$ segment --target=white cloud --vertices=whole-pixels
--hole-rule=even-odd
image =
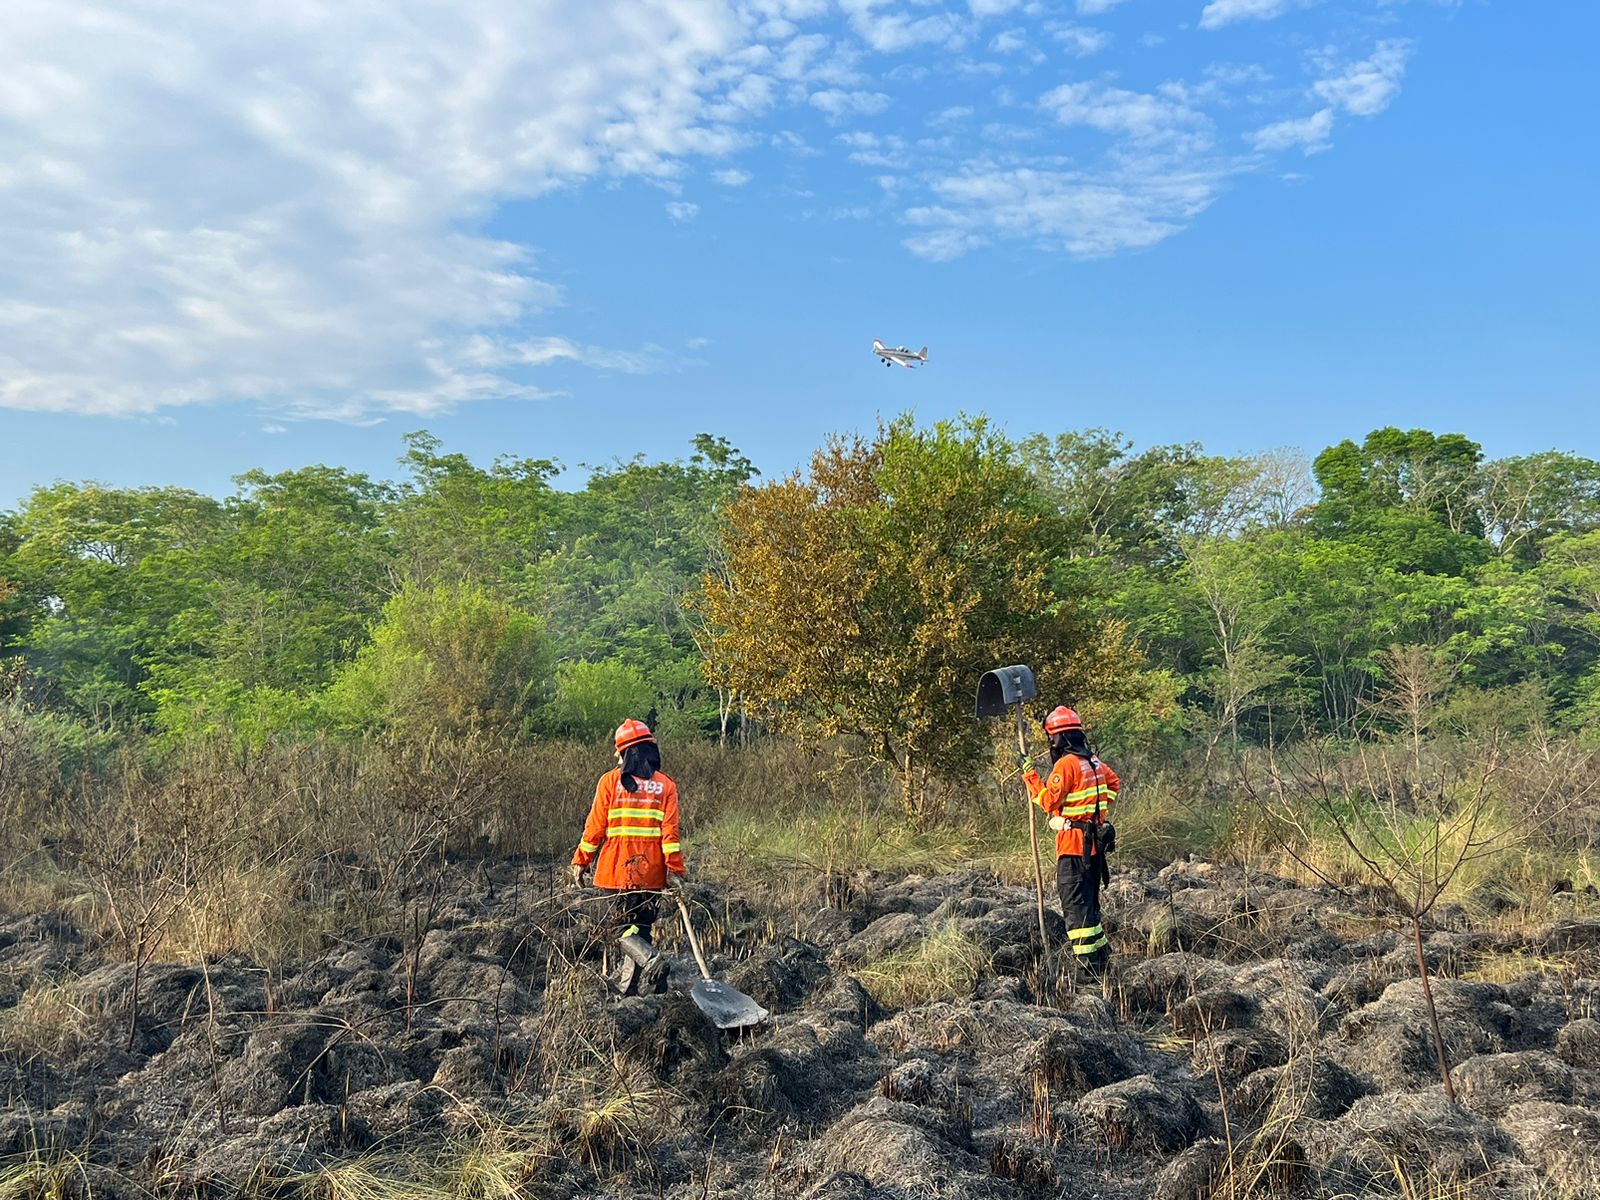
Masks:
[[[880,168],[901,169],[910,166],[912,161],[908,153],[905,140],[897,135],[880,136],[864,131],[850,131],[839,136],[838,141],[850,147],[849,160],[858,165]]]
[[[1242,64],[1219,62],[1208,65],[1204,72],[1207,79],[1228,86],[1237,86],[1269,83],[1273,76],[1263,67],[1258,64]]]
[[[934,189],[940,203],[907,211],[906,220],[927,230],[905,240],[914,254],[936,261],[945,261],[998,238],[1024,238],[1084,259],[1150,246],[1180,231],[1216,199],[1227,175],[1220,169],[1196,165],[1148,163],[1105,173],[996,168],[980,165],[937,181]]]
[[[839,6],[847,14],[851,28],[871,49],[883,53],[897,53],[918,47],[945,44],[959,44],[967,32],[968,22],[948,12],[919,17],[896,11],[880,12],[892,0],[839,0]]]
[[[1111,35],[1101,30],[1085,26],[1067,24],[1051,28],[1052,37],[1070,53],[1077,57],[1087,57],[1098,53],[1107,47],[1112,41]]]
[[[1099,159],[1079,153],[1022,153],[1020,145],[1001,128],[984,127],[989,152],[936,175],[927,202],[910,205],[902,215],[914,230],[904,243],[914,254],[936,262],[952,259],[978,247],[1006,240],[1026,240],[1043,250],[1089,259],[1150,247],[1184,229],[1218,198],[1232,176],[1257,167],[1255,160],[1220,155],[1214,148],[1214,125],[1207,113],[1183,100],[1191,90],[1179,82],[1149,94],[1088,81],[1054,87],[1037,104],[1063,126],[1093,129],[1109,142]]]
[[[971,230],[956,227],[952,213],[951,220],[941,228],[907,237],[903,243],[914,255],[933,262],[948,262],[959,258],[969,251],[988,243],[988,239]],[[944,215],[944,210],[913,210],[919,212]]]
[[[275,435],[285,434],[289,431],[286,426],[279,424],[265,424],[260,427],[259,431],[264,434]]]
[[[1313,92],[1319,97],[1353,115],[1370,117],[1382,112],[1399,92],[1412,44],[1406,39],[1388,39],[1379,42],[1369,59],[1337,68],[1314,85]],[[1325,65],[1332,68],[1325,58]]]
[[[1177,101],[1154,95],[1085,82],[1061,85],[1041,97],[1041,106],[1052,113],[1064,125],[1085,125],[1108,134],[1125,136],[1140,142],[1166,141],[1182,137],[1204,138],[1200,132],[1208,123],[1203,115]]]
[[[1203,8],[1199,24],[1201,29],[1214,30],[1243,20],[1270,20],[1281,16],[1298,3],[1303,3],[1307,0],[1212,0]]]
[[[767,187],[826,216],[902,211],[915,253],[937,259],[1015,237],[1080,257],[1151,245],[1190,223],[1239,171],[1269,169],[1263,155],[1325,147],[1340,116],[1381,113],[1401,87],[1411,43],[1385,40],[1360,62],[1313,52],[1305,91],[1266,87],[1260,68],[1217,67],[1136,90],[1113,86],[1117,71],[1023,97],[1029,59],[1107,51],[1110,36],[1060,14],[1103,15],[1119,0],[648,0],[481,0],[451,9],[414,0],[241,0],[235,5],[173,5],[170,0],[10,0],[0,52],[0,407],[127,414],[241,399],[264,421],[287,415],[370,421],[393,409],[429,415],[478,398],[544,398],[537,373],[560,365],[624,371],[676,369],[666,352],[591,347],[556,336],[564,291],[541,278],[533,249],[486,233],[499,206],[594,182],[647,181],[647,205],[685,223],[700,212],[682,191],[689,177],[736,189],[753,178],[731,155],[747,147],[784,160]],[[1311,6],[1316,0],[1210,0],[1200,21],[1207,29]],[[807,159],[825,154],[859,164],[872,200],[841,193]],[[825,149],[818,114],[840,130],[884,114],[878,136],[853,131]],[[1240,151],[1235,162],[1216,149],[1219,125]]]
[[[463,351],[463,362],[486,371],[494,371],[513,366],[528,367],[544,367],[563,362],[569,362],[596,369],[617,371],[628,374],[651,374],[670,370],[682,364],[680,360],[657,346],[647,346],[640,350],[632,351],[576,343],[564,337],[546,336],[513,341],[478,336],[468,339]]]
[[[537,277],[530,251],[481,232],[495,205],[595,178],[635,176],[669,183],[690,155],[722,156],[740,143],[730,121],[771,101],[747,29],[727,0],[488,0],[445,8],[415,0],[304,0],[180,6],[155,0],[11,0],[0,57],[0,407],[128,415],[192,403],[247,400],[295,414],[361,420],[390,408],[429,415],[477,397],[544,396],[517,369],[475,366],[464,347],[476,335],[516,342],[563,294]],[[810,10],[763,0],[775,20]]]
[[[809,98],[809,103],[836,121],[852,115],[875,115],[887,109],[890,103],[890,97],[882,92],[846,91],[838,89],[825,89],[814,93]]]
[[[1247,135],[1247,139],[1256,150],[1268,152],[1276,152],[1299,147],[1308,155],[1327,148],[1334,123],[1334,110],[1325,108],[1306,118],[1284,120],[1270,124]]]
[[[1031,45],[1031,40],[1027,30],[1020,28],[1003,31],[995,35],[989,44],[989,50],[994,53],[1005,54],[1014,53],[1025,49]]]

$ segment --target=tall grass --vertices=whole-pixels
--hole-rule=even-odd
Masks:
[[[66,910],[134,955],[156,943],[162,957],[189,961],[237,950],[267,964],[306,956],[341,929],[403,932],[421,889],[453,858],[566,859],[576,841],[597,778],[614,764],[608,745],[555,740],[514,743],[483,737],[416,743],[307,739],[248,747],[218,736],[173,743],[137,738],[64,752],[61,731],[9,710],[1,714],[7,766],[0,773],[0,824],[9,834],[0,880],[0,912]],[[778,905],[797,906],[818,880],[874,869],[929,873],[977,867],[1024,886],[1032,880],[1028,820],[1038,823],[1042,857],[1053,858],[1053,842],[1004,753],[973,786],[944,786],[924,807],[937,816],[906,818],[891,774],[835,745],[812,747],[765,739],[742,751],[691,740],[664,744],[664,768],[679,784],[690,868]],[[1231,758],[1127,762],[1123,794],[1110,814],[1119,828],[1119,863],[1163,864],[1191,853],[1236,860],[1306,880],[1358,881],[1361,866],[1318,805],[1297,803],[1290,786],[1297,766],[1282,752],[1251,749]],[[1569,880],[1578,893],[1595,879],[1597,757],[1569,743],[1531,741],[1516,748],[1515,786],[1496,796],[1489,818],[1507,833],[1507,852],[1475,860],[1452,881],[1447,899],[1486,919],[1506,920],[1508,910],[1549,915],[1552,880]],[[1404,778],[1418,761],[1440,778],[1470,775],[1476,748],[1458,739],[1439,739],[1418,758],[1414,747],[1334,746],[1332,769],[1349,773],[1360,756],[1401,812],[1428,782]],[[1429,818],[1419,808],[1414,827],[1397,826],[1400,839],[1426,840]],[[1370,796],[1351,786],[1349,803],[1374,803]]]
[[[8,1165],[0,1164],[0,1200],[64,1200],[67,1196],[92,1195],[91,1180],[95,1170],[82,1155],[67,1151],[49,1151],[36,1148],[18,1156]]]
[[[14,1005],[0,1011],[0,1051],[16,1051],[26,1056],[41,1055],[59,1059],[72,1056],[99,1037],[111,1022],[104,1006],[104,996],[91,994],[70,979],[56,980],[41,978],[29,982]]]

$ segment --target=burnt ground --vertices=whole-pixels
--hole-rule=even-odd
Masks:
[[[66,1194],[363,1194],[353,1181],[410,1178],[462,1195],[874,1198],[1205,1197],[1220,1180],[1226,1195],[1396,1195],[1398,1173],[1460,1181],[1462,1197],[1600,1197],[1600,920],[1589,897],[1570,897],[1572,915],[1513,934],[1474,929],[1462,912],[1444,911],[1425,943],[1460,1105],[1443,1096],[1409,939],[1347,897],[1228,867],[1188,862],[1118,873],[1107,895],[1119,966],[1105,989],[1041,985],[1032,894],[975,871],[924,878],[871,874],[817,880],[795,906],[767,913],[702,882],[690,886],[715,972],[773,1010],[770,1026],[742,1037],[717,1032],[684,993],[696,970],[680,953],[667,995],[618,1000],[600,975],[593,910],[554,886],[552,865],[462,869],[414,959],[397,937],[340,938],[315,959],[272,971],[240,958],[146,969],[143,1013],[127,1049],[128,966],[103,957],[67,915],[52,912],[0,922],[0,1032],[52,983],[69,998],[78,1036],[0,1044],[0,1186],[40,1160],[75,1155]],[[988,964],[963,995],[897,1011],[880,1008],[853,973],[918,945],[935,929],[981,944]],[[679,954],[676,921],[662,921],[658,941]]]

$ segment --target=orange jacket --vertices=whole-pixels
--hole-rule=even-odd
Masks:
[[[580,843],[571,862],[585,868],[599,851],[593,879],[596,886],[613,890],[659,889],[665,886],[667,871],[680,875],[686,872],[679,837],[679,810],[676,786],[671,779],[659,771],[649,780],[637,780],[634,792],[624,791],[620,782],[621,770],[617,767],[600,778]]]
[[[1062,816],[1073,821],[1104,821],[1117,796],[1121,781],[1115,772],[1097,758],[1086,759],[1071,753],[1062,756],[1053,766],[1048,781],[1043,782],[1031,767],[1024,777],[1033,801],[1052,816]],[[1083,853],[1083,832],[1070,826],[1057,832],[1057,856],[1080,857]]]

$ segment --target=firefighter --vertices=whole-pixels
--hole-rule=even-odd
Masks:
[[[1042,782],[1027,755],[1020,755],[1030,796],[1049,814],[1049,827],[1056,832],[1058,890],[1075,959],[1090,975],[1102,974],[1109,959],[1109,944],[1104,929],[1100,904],[1101,885],[1110,879],[1105,857],[1114,847],[1115,829],[1106,816],[1118,793],[1120,777],[1089,748],[1081,719],[1074,710],[1061,705],[1045,717],[1044,728],[1049,740],[1052,767],[1047,780]]]
[[[660,770],[660,752],[651,730],[642,721],[627,719],[617,728],[614,739],[618,766],[600,777],[582,835],[568,870],[573,883],[581,887],[592,863],[594,886],[611,893],[611,913],[624,959],[617,985],[625,996],[636,991],[659,992],[666,986],[667,964],[650,942],[660,892],[674,890],[685,869],[680,840],[678,795],[674,782]]]

